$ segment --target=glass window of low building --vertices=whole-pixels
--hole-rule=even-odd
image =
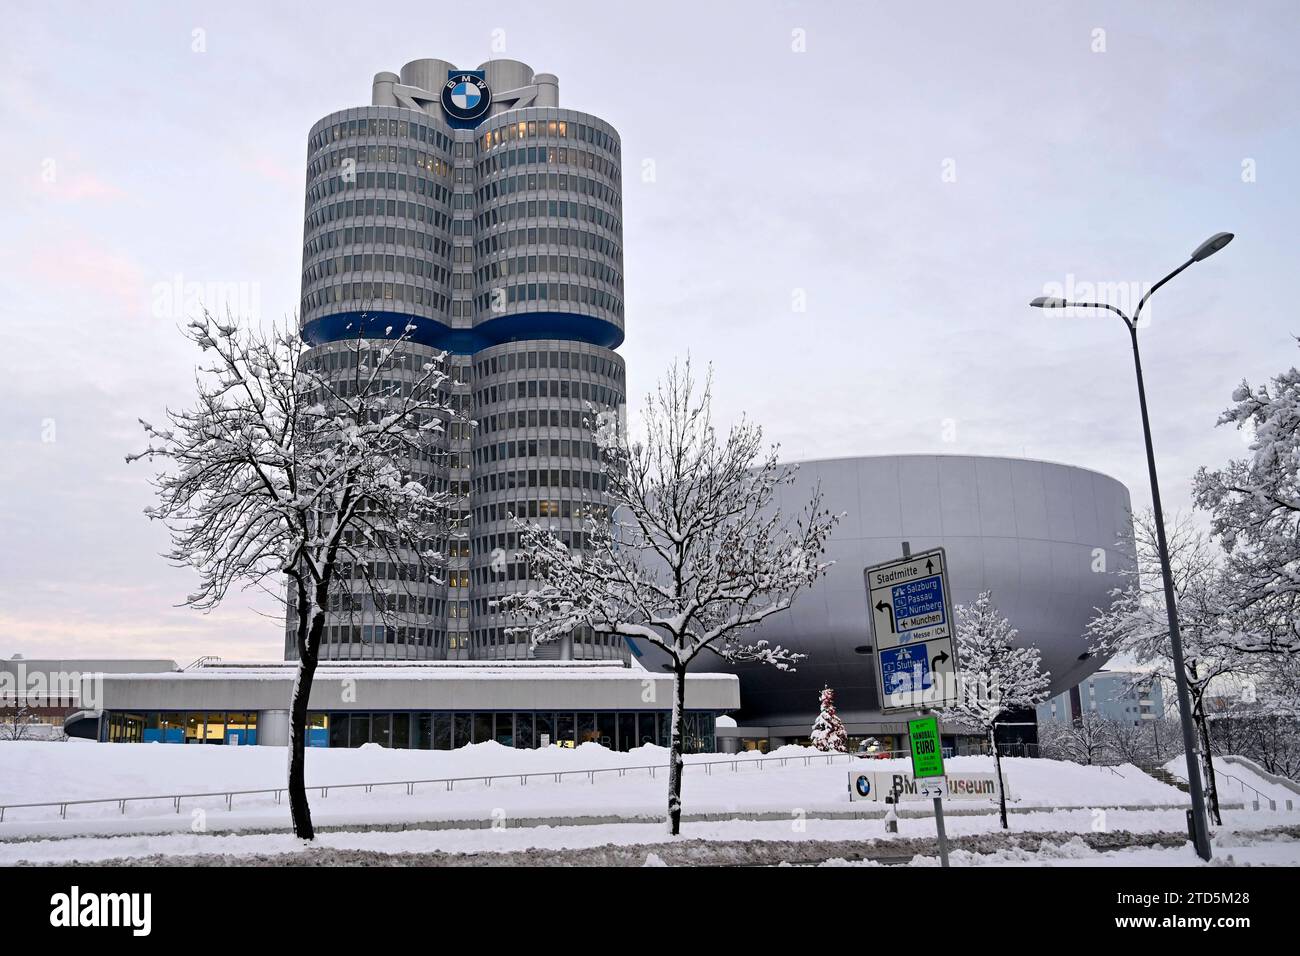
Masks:
[[[578,745],[589,742],[597,742],[598,732],[596,722],[596,715],[592,713],[578,713],[576,717],[576,741]]]
[[[637,715],[633,713],[620,713],[618,717],[618,750],[625,752],[634,748],[637,744]]]
[[[562,712],[555,715],[556,734],[555,739],[560,746],[570,748],[574,747],[576,743],[577,725],[576,716],[572,713]]]
[[[492,712],[484,713],[480,712],[473,715],[472,731],[473,735],[471,739],[473,743],[481,743],[494,739],[495,728],[494,723],[494,716]]]
[[[370,714],[351,714],[349,721],[350,726],[349,733],[349,747],[358,747],[370,741]]]
[[[439,750],[450,750],[452,746],[452,715],[446,714],[434,714],[433,719],[433,748]]]

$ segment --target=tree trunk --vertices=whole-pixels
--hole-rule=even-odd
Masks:
[[[996,774],[999,800],[1000,820],[1002,829],[1008,829],[1008,824],[1005,794],[1000,759],[1000,753],[996,737],[996,726],[991,726],[990,731],[990,741],[995,761],[995,770]]]
[[[1203,713],[1196,715],[1196,721],[1200,734],[1205,757],[1206,775],[1206,787],[1209,797],[1211,813],[1217,826],[1222,826],[1218,794],[1207,723]]]
[[[681,791],[684,766],[682,733],[684,723],[686,672],[684,665],[677,665],[674,669],[674,699],[670,727],[670,760],[668,790],[668,821],[670,834],[675,836],[680,833],[681,802]]]
[[[312,685],[318,660],[319,642],[325,619],[324,613],[319,611],[312,616],[310,630],[305,641],[300,642],[299,651],[300,658],[291,702],[288,793],[294,835],[303,840],[314,840],[314,832],[305,786],[305,750],[308,727],[308,709]]]

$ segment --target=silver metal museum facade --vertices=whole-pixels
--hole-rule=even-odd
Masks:
[[[904,749],[906,722],[880,715],[862,569],[900,554],[905,540],[916,553],[942,545],[946,550],[954,604],[970,603],[985,589],[1019,632],[1018,642],[1038,647],[1054,695],[1067,690],[1100,668],[1106,659],[1091,653],[1085,631],[1097,608],[1108,606],[1113,588],[1124,586],[1135,561],[1125,534],[1131,526],[1129,491],[1120,481],[1089,469],[1038,460],[961,455],[882,455],[801,462],[795,483],[780,490],[785,511],[794,511],[820,486],[828,509],[846,514],[827,545],[835,566],[787,611],[768,620],[753,635],[809,655],[792,674],[760,665],[723,666],[703,661],[701,670],[733,672],[740,677],[741,708],[734,716],[739,727],[719,730],[720,745],[769,747],[807,737],[821,688],[834,687],[838,713],[853,737],[875,737],[883,749]],[[658,666],[651,652],[641,659],[648,668]]]

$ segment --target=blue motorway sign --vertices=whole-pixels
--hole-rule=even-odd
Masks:
[[[886,694],[913,693],[930,689],[932,685],[929,653],[926,643],[917,645],[906,645],[880,650],[879,657],[882,682]]]
[[[925,628],[929,628],[947,623],[941,575],[935,575],[891,587],[896,633],[903,635]],[[907,638],[901,635],[900,641]]]

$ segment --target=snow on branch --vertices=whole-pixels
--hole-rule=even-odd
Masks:
[[[397,583],[436,579],[443,558],[435,543],[445,533],[451,496],[415,474],[416,463],[440,460],[445,428],[457,415],[447,403],[442,357],[400,375],[403,337],[372,343],[361,337],[341,347],[343,360],[333,372],[302,341],[294,328],[282,325],[264,333],[205,312],[184,330],[205,357],[196,374],[197,400],[192,407],[167,412],[164,426],[142,421],[148,446],[126,460],[160,461],[163,467],[153,481],[158,502],[145,513],[166,524],[172,536],[168,559],[199,572],[199,586],[184,602],[202,610],[217,606],[233,586],[258,587],[276,595],[283,575],[290,581],[286,602],[305,616],[328,610],[332,594],[336,609],[348,610],[354,580],[363,584],[381,615],[390,608],[394,574],[378,579],[374,562],[388,561],[398,568]]]
[[[1194,481],[1195,506],[1211,513],[1211,530],[1228,555],[1223,571],[1225,599],[1240,628],[1250,632],[1251,641],[1242,648],[1253,652],[1294,653],[1300,650],[1300,396],[1300,371],[1293,367],[1273,377],[1269,384],[1253,387],[1244,379],[1231,396],[1233,404],[1222,413],[1217,424],[1235,426],[1249,437],[1249,456],[1230,461],[1221,469],[1199,468]]]
[[[733,662],[763,662],[788,670],[802,655],[764,641],[746,642],[746,632],[767,618],[789,608],[796,595],[831,566],[823,558],[826,541],[839,517],[824,509],[818,489],[798,515],[788,519],[777,506],[776,491],[794,481],[794,471],[778,464],[775,448],[764,450],[761,429],[743,419],[722,436],[713,425],[711,374],[698,389],[688,362],[673,366],[645,404],[643,440],[634,442],[608,418],[595,424],[610,508],[592,507],[584,515],[586,549],[572,553],[550,527],[516,520],[533,588],[501,598],[497,606],[518,616],[536,643],[554,640],[580,626],[644,641],[663,649],[680,669],[705,650]]]

